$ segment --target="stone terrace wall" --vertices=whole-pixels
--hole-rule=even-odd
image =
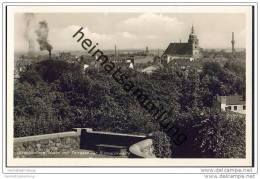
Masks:
[[[81,129],[76,129],[78,132],[81,131],[80,148],[83,149],[87,149],[94,150],[96,149],[96,145],[101,144],[113,145],[120,146],[124,146],[128,149],[131,145],[147,138],[146,137],[145,135],[138,135],[126,134],[110,132],[94,131],[90,128],[79,128]]]
[[[80,145],[80,133],[74,132],[67,132],[57,133],[42,135],[23,137],[18,138],[14,138],[14,157],[20,158],[25,157],[44,157],[44,155],[48,156],[53,155],[58,155],[62,153],[68,153],[73,151],[79,149]]]
[[[23,158],[27,157],[31,158],[54,157],[65,157],[72,156],[75,152],[79,150],[81,151],[85,149],[94,151],[97,149],[96,145],[101,144],[114,145],[119,146],[123,146],[127,149],[134,144],[147,139],[147,136],[143,135],[137,135],[117,133],[110,132],[94,131],[90,128],[74,128],[75,131],[58,133],[49,134],[43,135],[30,136],[26,137],[14,138],[14,158]],[[139,157],[143,158],[146,156],[138,156],[138,154],[135,154],[134,157]]]

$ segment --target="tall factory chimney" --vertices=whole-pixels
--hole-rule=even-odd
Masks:
[[[46,21],[41,21],[40,23],[39,21],[39,26],[37,30],[36,31],[37,36],[37,40],[39,44],[40,48],[41,51],[46,50],[48,51],[49,55],[49,59],[51,59],[51,52],[53,47],[52,46],[48,41],[48,36],[49,30],[48,25]]]
[[[117,56],[117,52],[116,45],[115,43],[115,58]]]
[[[232,54],[236,53],[235,52],[235,43],[234,36],[234,32],[232,32],[232,38],[231,42],[232,46]]]
[[[49,55],[49,59],[51,59],[51,49],[48,50]]]

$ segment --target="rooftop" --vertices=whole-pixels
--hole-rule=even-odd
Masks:
[[[154,57],[152,56],[135,56],[134,59],[135,61],[134,62],[135,64],[139,64],[144,63],[153,62]]]
[[[232,96],[219,96],[219,100],[220,98],[221,103],[226,103],[226,105],[245,105],[245,101],[242,95],[236,95]]]
[[[191,44],[187,43],[170,43],[166,50],[165,50],[164,54],[175,56],[173,55],[191,56],[192,54],[192,48]]]

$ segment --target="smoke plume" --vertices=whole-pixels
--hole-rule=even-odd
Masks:
[[[34,14],[32,13],[25,13],[24,15],[25,27],[24,36],[26,40],[28,43],[28,49],[29,47],[28,52],[29,54],[33,54],[35,50],[35,41],[36,37],[35,33],[36,25],[36,18]]]
[[[37,30],[36,31],[37,36],[37,40],[39,44],[40,48],[41,51],[46,50],[49,52],[50,57],[51,57],[51,53],[52,47],[49,43],[48,40],[48,31],[49,33],[48,25],[46,21],[41,21],[40,23],[39,21],[39,26]]]

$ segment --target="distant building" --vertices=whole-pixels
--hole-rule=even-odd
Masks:
[[[178,42],[180,43],[170,43],[166,50],[165,51],[162,56],[164,63],[170,63],[168,62],[173,61],[177,62],[183,60],[189,61],[193,61],[195,59],[199,58],[200,54],[199,43],[199,41],[196,34],[195,35],[194,27],[192,26],[190,35],[189,36],[188,42],[186,43]]]
[[[145,54],[148,55],[149,55],[148,45],[147,47],[146,45],[146,49]]]
[[[19,57],[18,56],[18,60],[15,60],[14,71],[14,78],[16,79],[20,78],[20,73],[26,70],[27,67],[34,63],[40,61],[38,60],[39,58],[35,56],[31,56],[23,55]]]
[[[109,56],[109,60],[114,63],[119,67],[123,68],[124,69],[130,68],[133,69],[134,67],[134,59],[131,55],[127,54],[118,54],[117,52],[117,48],[115,44],[115,49],[114,54]]]
[[[87,55],[81,55],[78,59],[79,62],[83,64],[92,64],[90,63],[95,62],[95,57]]]
[[[124,69],[130,68],[133,69],[134,67],[134,58],[128,55],[111,55],[113,56],[109,56],[109,60],[114,63],[119,67],[122,67]]]
[[[161,57],[160,59],[159,55],[155,56],[154,56],[153,60],[153,64],[161,64]]]
[[[218,107],[220,107],[222,111],[231,111],[243,114],[245,114],[246,110],[246,106],[245,101],[243,97],[244,96],[238,95],[234,95],[236,96],[219,96],[217,97],[217,101]]]
[[[59,55],[59,59],[65,61],[67,61],[69,63],[76,63],[74,62],[78,61],[79,58],[77,56],[73,55],[69,52],[60,52]]]
[[[59,58],[63,59],[64,60],[69,60],[71,57],[71,53],[69,52],[60,52],[59,54]]]
[[[154,60],[154,56],[135,56],[134,59],[135,64],[139,64],[152,63]]]
[[[157,70],[158,68],[159,70],[159,66],[153,65],[152,66],[148,66],[148,67],[143,69],[141,72],[148,74],[150,74]]]
[[[84,64],[83,67],[84,70],[88,68],[90,65],[86,64]]]

